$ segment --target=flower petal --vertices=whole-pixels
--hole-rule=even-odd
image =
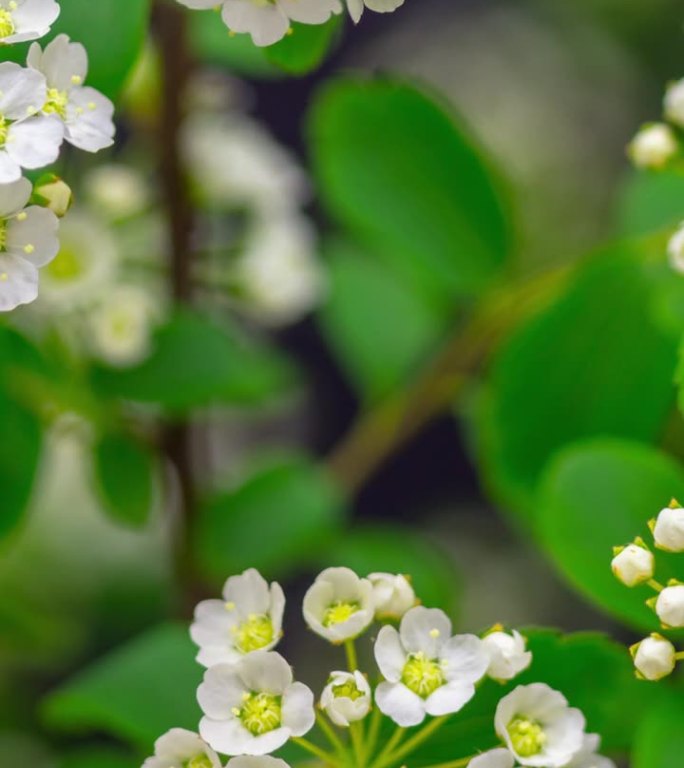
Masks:
[[[468,764],[468,768],[513,768],[515,762],[513,757],[507,749],[496,749],[485,753],[475,758]]]
[[[445,613],[438,609],[429,609],[422,606],[418,606],[409,610],[402,619],[399,630],[403,646],[410,653],[424,652],[430,658],[437,658],[440,654],[441,647],[451,636],[452,627],[451,622]]]
[[[34,69],[39,71],[45,76],[48,86],[63,91],[69,91],[75,86],[81,85],[86,79],[88,68],[88,57],[85,49],[80,43],[72,43],[66,34],[59,35],[42,50],[38,43],[33,43],[30,49],[27,60],[28,65]]]
[[[262,651],[256,651],[246,655],[236,666],[236,670],[247,688],[252,691],[265,692],[280,695],[292,684],[292,669],[285,659],[278,652]]]
[[[315,25],[324,23],[329,19],[331,15],[341,13],[342,9],[340,0],[277,0],[277,4],[287,16],[291,20],[302,23]]]
[[[64,129],[59,119],[53,116],[37,115],[26,120],[12,124],[9,129],[5,148],[10,157],[23,168],[34,169],[49,165],[57,159],[64,134]]]
[[[423,700],[401,683],[395,683],[383,682],[377,687],[375,697],[378,708],[400,726],[407,727],[420,724],[424,719],[426,714]]]
[[[21,178],[14,182],[6,184],[0,184],[0,218],[7,218],[21,211],[27,204],[32,192],[32,185],[26,178]]]
[[[197,691],[197,700],[202,710],[208,717],[220,720],[232,717],[231,712],[233,708],[242,706],[244,693],[250,691],[245,686],[235,666],[223,664],[208,669],[205,673],[203,680]],[[219,748],[213,747],[219,751],[223,751]]]
[[[47,93],[45,79],[42,74],[31,69],[24,68],[12,62],[2,62],[0,66],[0,114],[5,118],[12,120],[24,119],[32,113],[38,112],[44,105]]]
[[[405,665],[407,655],[401,643],[399,633],[393,626],[385,625],[380,630],[377,637],[374,648],[375,659],[381,672],[385,679],[391,682],[398,682],[401,677],[402,671]]]
[[[475,683],[484,676],[489,665],[490,658],[486,648],[481,639],[474,635],[458,635],[448,639],[440,651],[440,656],[444,663],[447,680],[457,679],[462,682]]]
[[[425,701],[425,708],[427,713],[434,716],[439,716],[459,711],[475,695],[475,688],[473,684],[457,681],[453,681],[436,689]]]
[[[251,0],[225,0],[222,12],[223,21],[233,32],[250,34],[255,45],[262,47],[271,45],[284,37],[290,26],[289,18],[275,5],[257,5]]]
[[[223,595],[227,603],[233,603],[241,614],[245,616],[249,614],[267,614],[270,606],[270,593],[268,583],[255,568],[249,568],[241,574],[228,579],[224,587]]]
[[[240,720],[235,719],[227,720],[217,720],[205,717],[200,721],[199,730],[201,736],[213,749],[222,754],[235,755],[245,754],[254,738],[243,726]]]
[[[314,698],[313,692],[303,683],[295,682],[285,690],[282,701],[282,722],[284,727],[289,728],[294,736],[301,736],[308,732],[313,726],[315,721]]]
[[[23,304],[28,304],[35,300],[38,294],[38,271],[35,266],[21,258],[4,253],[0,253],[0,312],[10,311]]]
[[[25,209],[20,220],[19,216],[10,220],[7,227],[6,247],[8,252],[28,261],[37,267],[46,266],[57,254],[60,248],[58,237],[59,221],[53,212],[45,208],[34,206]]]
[[[114,106],[111,101],[95,89],[88,87],[76,87],[71,91],[67,107],[66,132],[65,137],[68,142],[80,149],[90,152],[96,152],[112,145],[114,141],[115,129],[113,121]]]

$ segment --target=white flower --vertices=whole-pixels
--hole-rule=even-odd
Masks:
[[[666,118],[672,123],[680,127],[684,128],[684,78],[669,85],[666,91],[664,99],[664,113]]]
[[[314,232],[307,220],[300,216],[289,215],[264,220],[247,240],[244,252],[234,266],[234,278],[237,284],[241,302],[247,312],[263,323],[269,325],[283,325],[294,322],[316,306],[324,295],[326,282],[322,264],[316,257]]]
[[[611,566],[613,573],[625,586],[632,587],[644,583],[653,578],[655,565],[654,554],[639,542],[630,544],[623,548],[617,548]]]
[[[95,89],[83,86],[88,71],[88,57],[85,49],[81,44],[71,43],[67,34],[58,36],[42,50],[38,43],[33,43],[30,48],[27,63],[32,69],[43,74],[47,83],[47,94],[41,106],[44,114],[57,116],[65,125],[65,140],[80,149],[90,152],[96,152],[113,144],[115,131],[113,120],[114,107],[111,101]]]
[[[55,0],[0,0],[0,44],[9,44],[23,42],[39,38],[48,33],[50,27],[60,14],[60,7]]]
[[[674,646],[668,640],[656,633],[654,633],[629,649],[639,676],[650,681],[657,681],[671,674],[676,664],[676,652]]]
[[[655,611],[663,625],[669,628],[680,628],[684,627],[684,585],[672,585],[664,588],[659,594],[655,603]]]
[[[369,712],[371,705],[371,689],[365,677],[359,670],[352,673],[341,671],[332,672],[328,683],[321,694],[320,704],[332,722],[341,727],[349,727],[350,723],[363,719]]]
[[[670,266],[677,272],[684,274],[684,224],[680,224],[679,228],[670,239],[668,243],[667,248]]]
[[[410,582],[404,575],[376,572],[367,576],[373,586],[377,618],[387,618],[400,619],[408,610],[416,605],[416,597],[415,592]]]
[[[669,507],[661,510],[653,527],[653,534],[656,546],[661,549],[670,552],[684,552],[684,509],[677,507]]]
[[[476,683],[485,673],[490,659],[480,639],[473,635],[451,636],[452,627],[449,618],[440,610],[417,606],[408,611],[402,619],[399,631],[388,625],[381,628],[375,644],[375,657],[381,672],[386,680],[376,688],[376,702],[380,710],[403,728],[421,723],[427,714],[437,716],[458,711],[474,696]]]
[[[311,729],[315,720],[312,691],[302,683],[293,681],[291,668],[278,652],[258,651],[245,656],[235,664],[220,664],[207,670],[197,693],[198,701],[205,715],[200,723],[200,734],[218,752],[231,755],[263,755],[274,751],[287,742],[290,737],[303,735]]]
[[[233,33],[249,33],[256,46],[269,46],[283,38],[290,28],[291,21],[315,25],[324,23],[333,15],[342,11],[341,0],[221,0],[178,0],[184,5],[193,9],[210,9],[220,5],[223,21]]]
[[[486,673],[493,679],[501,681],[510,680],[528,667],[532,660],[532,653],[526,650],[526,640],[514,629],[511,635],[498,629],[486,635],[483,639],[483,644],[489,655],[489,665]]]
[[[598,750],[600,746],[600,737],[596,734],[585,734],[582,748],[564,768],[616,768],[613,761],[598,754]]]
[[[145,760],[142,768],[221,768],[221,762],[216,752],[212,749],[195,733],[179,728],[174,728],[166,733],[155,742],[155,755]]]
[[[478,756],[469,762],[468,768],[513,768],[515,761],[512,755],[508,749],[495,749]]]
[[[259,756],[244,755],[231,758],[228,762],[226,768],[291,768],[284,760],[267,755]]]
[[[404,0],[347,0],[348,10],[354,22],[358,23],[363,15],[364,7],[373,11],[382,13],[387,12],[391,12],[403,5]]]
[[[46,307],[58,307],[67,310],[97,302],[109,288],[113,279],[119,257],[118,248],[109,229],[103,226],[98,219],[84,211],[74,209],[61,221],[60,234],[60,247],[57,256],[43,273],[41,293],[41,303]]]
[[[6,184],[20,179],[22,168],[35,169],[48,165],[57,159],[64,134],[64,128],[56,117],[38,114],[46,98],[46,86],[44,77],[39,73],[10,62],[2,62],[0,66],[0,184]]]
[[[282,621],[285,603],[285,599],[281,586],[274,581],[270,586],[256,569],[248,569],[240,575],[230,577],[223,587],[223,600],[207,600],[198,604],[190,631],[192,639],[200,648],[196,661],[207,667],[222,663],[236,663],[246,654],[259,650],[270,650],[278,643],[282,634]]]
[[[143,211],[149,202],[149,191],[142,173],[129,166],[111,163],[98,166],[89,172],[85,178],[84,182],[86,193],[92,205],[102,214],[113,220],[124,219]]]
[[[150,349],[152,328],[156,312],[151,295],[141,287],[132,285],[119,285],[110,290],[94,309],[90,319],[92,341],[95,353],[110,364],[117,366],[128,366],[139,362],[146,357]]]
[[[505,743],[517,761],[523,766],[533,766],[539,768],[559,768],[566,765],[579,751],[583,745],[585,718],[578,709],[570,708],[564,696],[544,684],[536,683],[525,686],[519,686],[499,701],[495,716],[495,726],[497,734]]]
[[[628,147],[628,153],[634,164],[639,168],[662,169],[667,163],[678,152],[678,142],[671,128],[661,122],[643,127],[632,140]]]
[[[373,588],[369,580],[358,577],[352,570],[342,567],[325,569],[316,579],[305,595],[303,603],[303,612],[306,622],[313,631],[333,643],[341,643],[348,639],[354,638],[363,632],[373,621],[375,608],[373,600]]]
[[[18,181],[0,186],[0,311],[9,311],[22,304],[30,303],[36,298],[38,290],[38,268],[45,266],[54,258],[59,248],[57,234],[59,225],[57,217],[49,210],[35,206],[26,207],[32,191],[31,182],[21,177]]]

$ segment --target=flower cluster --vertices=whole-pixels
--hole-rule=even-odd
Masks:
[[[533,662],[525,640],[518,632],[507,633],[498,624],[482,638],[472,634],[453,634],[451,621],[443,611],[420,605],[407,576],[376,572],[363,579],[346,567],[333,567],[321,572],[304,596],[302,612],[309,629],[330,643],[346,648],[347,670],[332,670],[316,704],[312,689],[294,679],[292,666],[275,650],[282,636],[285,596],[279,584],[267,582],[255,568],[227,579],[221,599],[204,600],[197,606],[189,634],[199,649],[196,660],[207,669],[196,695],[203,713],[198,734],[175,728],[160,738],[143,768],[222,768],[220,755],[229,755],[228,768],[288,768],[284,762],[270,755],[291,740],[331,768],[362,766],[381,768],[400,765],[452,715],[460,711],[476,694],[476,689],[486,676],[503,683],[511,680]],[[585,733],[585,719],[561,694],[540,683],[517,687],[498,702],[493,726],[502,747],[455,760],[452,765],[476,768],[511,768],[515,765],[554,768],[612,768],[613,762],[598,755],[599,736]],[[380,675],[371,677],[358,668],[355,641],[376,622],[381,624],[374,641],[374,655]],[[304,738],[316,724],[331,750]],[[399,727],[380,745],[383,715]],[[428,722],[406,739],[404,729],[420,725]]]
[[[672,578],[664,585],[655,580],[656,564],[655,554],[639,536],[630,544],[615,548],[612,563],[613,573],[625,586],[635,587],[646,583],[656,594],[645,602],[656,614],[663,630],[684,628],[684,584]],[[673,644],[659,633],[654,633],[630,648],[638,677],[643,679],[657,681],[671,674],[677,663],[684,655],[677,652]],[[656,549],[672,553],[684,553],[684,510],[674,498],[668,507],[662,509],[657,517],[648,522]]]
[[[43,49],[38,42],[31,45],[25,67],[7,61],[0,63],[0,311],[8,311],[36,299],[38,288],[38,269],[51,262],[59,251],[57,219],[67,212],[71,196],[67,186],[54,177],[46,177],[34,187],[23,176],[23,171],[42,168],[56,161],[64,141],[89,152],[95,152],[112,144],[114,134],[113,107],[110,101],[97,91],[84,85],[88,66],[87,54],[82,45],[71,42],[67,36],[61,34]],[[38,39],[46,34],[59,14],[59,5],[53,0],[1,0],[0,5],[0,42],[4,44]]]
[[[198,10],[218,8],[225,24],[232,33],[249,33],[256,46],[269,46],[282,39],[290,30],[292,21],[310,25],[318,25],[327,22],[331,16],[342,13],[343,9],[342,0],[178,0],[186,7]],[[365,8],[378,12],[392,12],[402,5],[405,0],[346,0],[348,11],[355,23],[359,22]]]

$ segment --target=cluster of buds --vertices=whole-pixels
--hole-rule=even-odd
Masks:
[[[612,563],[612,572],[624,585],[630,588],[646,584],[656,593],[645,602],[656,614],[664,631],[684,628],[684,583],[671,579],[664,585],[655,579],[656,561],[654,553],[640,536],[628,545],[615,548]],[[638,676],[643,679],[657,681],[671,674],[677,663],[684,655],[679,653],[668,639],[659,633],[654,633],[630,649]],[[673,499],[668,507],[663,509],[656,518],[648,522],[655,548],[665,552],[676,553],[684,552],[684,511],[679,502]]]
[[[221,599],[204,600],[197,606],[189,634],[199,649],[197,660],[206,670],[196,695],[203,713],[197,733],[174,728],[156,742],[154,755],[145,761],[144,768],[222,768],[222,755],[229,755],[228,768],[288,768],[272,754],[291,741],[329,768],[391,768],[400,764],[475,696],[478,684],[486,677],[507,683],[533,662],[524,637],[497,625],[482,637],[472,634],[453,634],[451,621],[442,610],[420,606],[408,576],[374,572],[364,579],[348,568],[338,567],[325,569],[306,592],[301,610],[309,629],[328,642],[345,648],[347,668],[333,670],[317,700],[310,687],[294,679],[292,667],[275,649],[282,637],[285,597],[280,584],[267,582],[254,568],[227,579]],[[569,706],[563,695],[540,682],[517,687],[500,700],[492,725],[501,747],[475,755],[458,756],[451,765],[476,768],[511,768],[515,765],[555,768],[615,768],[611,761],[598,755],[599,736],[586,732],[583,713]],[[371,676],[359,669],[355,641],[375,623],[380,624],[374,640],[374,655],[378,671]],[[393,734],[380,743],[384,717],[397,726]],[[317,726],[321,739],[303,738]],[[407,736],[406,728],[417,728]]]

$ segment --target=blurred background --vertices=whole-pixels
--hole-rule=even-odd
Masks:
[[[3,446],[0,452],[0,592],[0,766],[125,768],[139,764],[148,735],[166,722],[138,723],[138,704],[125,698],[110,708],[99,705],[105,693],[115,701],[123,663],[149,648],[159,676],[172,665],[178,636],[167,621],[187,620],[196,600],[217,593],[226,577],[252,565],[285,584],[290,601],[283,648],[295,666],[316,656],[320,679],[335,657],[305,632],[296,603],[319,568],[334,564],[411,573],[423,602],[448,608],[459,630],[481,631],[493,624],[607,631],[620,642],[633,641],[647,622],[612,604],[612,594],[594,600],[546,532],[541,546],[535,521],[538,474],[557,451],[585,437],[627,439],[679,458],[684,442],[673,380],[681,316],[681,287],[665,266],[660,233],[684,214],[684,181],[679,174],[641,175],[630,169],[624,149],[640,124],[660,118],[663,84],[684,74],[684,13],[675,0],[501,0],[409,0],[393,15],[366,14],[358,28],[336,26],[314,72],[285,73],[242,38],[229,38],[216,14],[187,14],[187,38],[174,66],[167,55],[176,15],[156,8],[117,101],[119,140],[109,157],[68,157],[57,171],[73,182],[76,203],[62,224],[62,252],[44,272],[40,300],[1,320]],[[416,85],[431,108],[454,115],[476,191],[462,205],[470,224],[504,239],[497,276],[446,292],[414,293],[409,259],[364,256],[397,245],[380,241],[338,190],[364,134],[375,157],[396,139],[391,97],[370,91],[358,122],[343,97],[344,84],[374,77]],[[480,300],[551,274],[551,291],[519,315],[496,305],[477,332]],[[409,197],[416,182],[430,185],[430,146],[416,149],[396,141],[395,189]],[[648,244],[644,270],[621,274],[636,246],[612,246],[605,267],[575,278],[588,253],[628,241]],[[377,224],[402,218],[403,208],[388,197],[365,211]],[[449,368],[451,340],[466,334],[456,360],[474,358],[465,372]],[[600,516],[613,491],[601,485],[586,516]],[[612,296],[607,306],[589,290],[593,280]],[[427,271],[440,240],[423,242]],[[595,358],[617,345],[616,357],[603,367]],[[551,328],[541,328],[544,311],[553,313]],[[455,388],[446,398],[434,380]],[[447,205],[439,218],[458,217]],[[644,521],[658,509],[641,509]]]

